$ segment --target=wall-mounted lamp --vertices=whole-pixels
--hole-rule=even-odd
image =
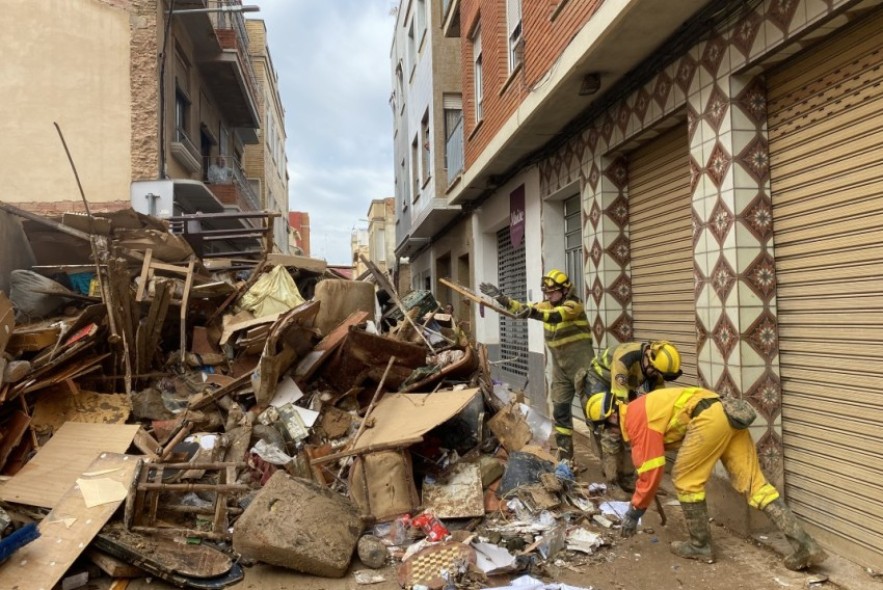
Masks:
[[[581,83],[579,91],[579,96],[587,96],[595,94],[600,88],[600,75],[597,73],[589,73],[584,76]]]

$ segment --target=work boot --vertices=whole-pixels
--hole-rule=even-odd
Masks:
[[[601,462],[602,472],[605,479],[608,483],[617,484],[619,477],[618,459],[616,455],[610,455],[606,453],[602,453]]]
[[[567,460],[572,461],[574,452],[572,436],[556,433],[555,437],[558,451],[558,460]]]
[[[686,524],[690,537],[689,541],[676,541],[671,543],[671,552],[678,556],[687,559],[693,559],[710,563],[714,563],[714,558],[710,540],[709,522],[706,502],[704,501],[690,503],[682,502],[681,505],[684,513]]]
[[[824,551],[805,531],[793,513],[780,497],[762,509],[785,536],[795,551],[784,558],[783,563],[788,570],[798,571],[820,563],[826,559],[827,555]]]

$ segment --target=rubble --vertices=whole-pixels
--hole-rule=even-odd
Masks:
[[[117,577],[155,576],[182,588],[222,588],[248,577],[248,565],[259,561],[322,577],[344,577],[355,559],[371,569],[394,564],[400,584],[407,587],[483,586],[489,575],[525,573],[563,555],[590,554],[606,546],[619,517],[601,512],[605,488],[576,482],[570,464],[557,462],[549,447],[551,423],[502,384],[491,381],[486,349],[472,341],[467,324],[443,312],[430,291],[398,294],[386,274],[365,259],[371,275],[363,280],[343,280],[320,260],[269,253],[270,238],[252,258],[207,248],[201,258],[174,228],[186,223],[186,216],[169,222],[128,211],[44,218],[0,202],[1,247],[20,252],[31,268],[0,268],[0,285],[11,285],[11,293],[0,292],[0,483],[1,542],[35,524],[40,535],[9,551],[17,556],[0,566],[0,587],[37,575],[47,589],[63,578],[69,584],[95,574]],[[356,584],[382,581],[381,574],[356,569]],[[472,301],[490,304],[464,287],[441,281]]]

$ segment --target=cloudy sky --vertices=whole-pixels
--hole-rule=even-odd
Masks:
[[[247,17],[263,19],[266,24],[271,56],[279,76],[280,91],[285,109],[290,181],[289,209],[309,212],[311,227],[311,255],[335,264],[350,264],[350,238],[354,226],[363,228],[371,199],[393,196],[392,118],[388,100],[391,92],[389,58],[394,20],[390,10],[399,3],[392,0],[244,0],[243,4],[258,4],[262,10]]]

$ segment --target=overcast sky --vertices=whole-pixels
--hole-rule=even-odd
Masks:
[[[388,101],[391,91],[389,57],[394,19],[390,9],[399,2],[391,0],[244,0],[243,4],[258,4],[262,10],[246,16],[265,20],[271,56],[279,77],[280,92],[285,110],[290,181],[289,206],[291,210],[309,212],[311,228],[311,255],[334,264],[351,264],[350,238],[354,226],[366,227],[365,219],[371,199],[393,196],[392,118]]]

